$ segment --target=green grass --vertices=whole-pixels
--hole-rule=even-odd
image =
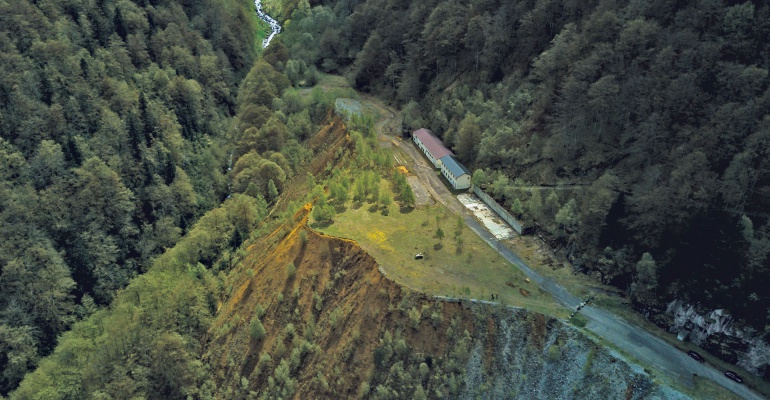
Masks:
[[[578,327],[582,328],[586,326],[588,322],[586,318],[579,314],[577,314],[569,319],[569,322],[574,325]]]
[[[510,264],[466,227],[461,231],[462,250],[458,255],[455,235],[457,216],[440,205],[402,212],[395,203],[386,215],[369,204],[363,204],[357,207],[349,203],[345,212],[338,214],[331,225],[323,226],[314,223],[310,225],[326,234],[355,240],[376,259],[388,277],[405,286],[424,293],[454,297],[490,300],[492,294],[499,295],[499,303],[524,307],[539,312],[560,317],[567,315],[567,310],[558,305],[549,294],[540,291],[535,283],[523,281],[525,277],[520,271]],[[446,236],[441,241],[435,236],[439,225]],[[415,253],[425,253],[425,259],[414,260]],[[523,288],[530,294],[525,297],[519,290]],[[508,281],[514,286],[507,286]]]
[[[698,376],[694,377],[695,387],[692,391],[693,398],[703,399],[724,400],[741,400],[741,397],[728,390],[708,379]]]
[[[317,81],[316,86],[326,89],[335,88],[350,88],[350,84],[345,77],[337,75],[327,74],[319,71],[317,77]]]
[[[267,38],[272,31],[270,25],[258,18],[255,13],[257,27],[256,36],[257,34],[256,43],[259,52],[263,51],[262,44],[263,40]]]

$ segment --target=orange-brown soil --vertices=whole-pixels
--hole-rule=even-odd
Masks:
[[[251,390],[269,387],[268,378],[283,358],[289,358],[293,348],[304,338],[317,348],[304,354],[300,366],[292,373],[298,383],[293,398],[314,398],[332,396],[353,396],[360,383],[372,375],[375,349],[379,346],[386,331],[403,338],[411,346],[411,352],[438,355],[446,354],[448,341],[443,339],[453,317],[458,316],[462,322],[460,330],[474,331],[472,314],[458,303],[437,303],[421,295],[408,292],[381,274],[374,259],[353,241],[319,234],[307,227],[309,204],[295,215],[296,225],[282,238],[287,229],[283,227],[251,246],[243,263],[244,270],[233,283],[233,293],[220,310],[210,332],[207,357],[209,363],[218,367],[220,384],[241,386],[240,378],[247,378]],[[422,310],[423,305],[439,310],[443,317],[432,321],[422,314],[417,325],[407,323],[409,310]],[[266,332],[265,338],[258,340],[251,336],[249,327],[258,305],[265,310],[261,320]],[[258,367],[260,354],[271,354],[271,360]],[[330,385],[326,390],[316,377],[320,373]],[[269,252],[259,251],[275,240],[279,240]],[[295,268],[294,276],[290,277],[288,266],[292,262]],[[288,323],[294,326],[295,334],[286,333]],[[314,334],[304,334],[314,324]],[[338,375],[345,375],[340,382]]]

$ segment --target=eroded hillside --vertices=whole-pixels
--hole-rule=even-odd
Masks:
[[[353,241],[322,235],[306,227],[310,205],[296,213],[293,227],[283,227],[251,246],[240,267],[232,276],[230,294],[223,303],[209,332],[204,358],[215,372],[214,381],[227,398],[343,398],[362,397],[385,398],[572,398],[675,398],[681,395],[655,385],[638,367],[629,366],[558,320],[523,310],[463,302],[443,302],[404,289],[381,274],[376,261]]]

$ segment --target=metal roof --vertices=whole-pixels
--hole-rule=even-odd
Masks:
[[[449,172],[456,178],[458,178],[465,174],[471,175],[470,171],[458,161],[455,157],[451,155],[447,155],[440,159]]]
[[[454,155],[449,149],[444,146],[440,139],[433,135],[431,131],[425,128],[421,128],[413,133],[413,136],[420,140],[423,145],[431,154],[434,159],[439,159],[447,155]]]

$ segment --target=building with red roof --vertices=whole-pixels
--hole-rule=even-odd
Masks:
[[[436,168],[439,168],[454,189],[467,189],[471,187],[471,175],[468,169],[461,164],[450,150],[443,145],[442,141],[432,134],[430,130],[422,128],[413,133],[413,139],[415,143],[423,152]]]
[[[421,149],[436,168],[442,168],[441,158],[448,155],[454,155],[449,149],[444,146],[440,139],[437,138],[429,129],[421,128],[413,133],[413,139],[416,145]]]

